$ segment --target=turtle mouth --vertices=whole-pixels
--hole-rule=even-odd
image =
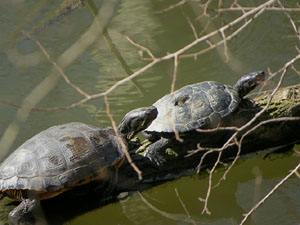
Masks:
[[[264,82],[265,80],[265,72],[263,71],[258,71],[254,73],[255,77],[255,82],[258,84],[260,84]]]
[[[136,132],[134,131],[131,131],[129,134],[128,132],[127,139],[130,140],[136,135]]]
[[[152,107],[149,107],[148,111],[147,111],[149,119],[147,120],[149,120],[147,124],[148,127],[152,122],[153,120],[157,118],[158,112],[157,108],[154,106],[150,106]],[[146,122],[145,120],[144,124]]]

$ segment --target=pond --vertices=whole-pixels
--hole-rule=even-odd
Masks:
[[[186,85],[207,80],[213,80],[232,85],[243,75],[253,71],[262,70],[276,72],[299,53],[295,47],[300,44],[291,22],[299,29],[300,9],[289,1],[281,1],[288,8],[295,8],[295,11],[265,10],[254,19],[244,19],[226,30],[224,35],[228,36],[244,24],[247,25],[229,40],[200,55],[193,54],[222,41],[222,32],[214,36],[185,52],[178,62],[174,77],[174,59],[162,60],[148,67],[152,62],[146,48],[157,58],[164,57],[187,46],[194,41],[196,37],[202,37],[233,21],[242,15],[242,11],[236,9],[226,10],[219,14],[217,10],[223,2],[223,8],[230,8],[235,1],[204,1],[153,0],[87,1],[84,6],[79,6],[58,16],[64,1],[2,0],[0,6],[0,133],[1,161],[22,143],[39,132],[51,126],[76,121],[103,127],[111,126],[111,121],[107,114],[107,108],[103,96],[79,103],[85,97],[73,87],[78,87],[90,95],[107,92],[107,97],[112,117],[118,124],[127,112],[135,108],[152,105],[155,101],[171,91],[172,85],[177,89]],[[205,197],[209,180],[206,171],[200,174],[190,173],[186,176],[154,186],[141,193],[133,193],[127,198],[114,203],[90,207],[75,203],[59,212],[51,208],[45,213],[49,218],[53,212],[57,220],[50,220],[44,224],[191,224],[239,224],[247,212],[299,163],[299,156],[293,149],[288,152],[279,154],[247,156],[239,160],[229,173],[227,179],[212,191],[208,205],[211,215],[202,214],[204,204],[198,199]],[[300,224],[300,180],[294,175],[260,208],[253,215],[246,224]],[[299,84],[300,77],[294,70],[289,69],[283,81],[283,86]],[[255,0],[248,1],[238,0],[239,6],[256,7],[266,2]],[[74,86],[67,83],[50,60],[57,62]],[[6,200],[1,202],[1,219],[7,216],[8,208]],[[219,167],[212,181],[216,183],[226,170]],[[280,76],[276,76],[268,83],[267,88],[274,88]],[[96,24],[94,13],[88,2],[100,10]],[[37,44],[36,39],[52,58],[49,60]],[[139,73],[136,78],[123,82],[130,74]],[[107,28],[102,35],[99,26]],[[300,70],[298,60],[293,65]],[[29,113],[26,107],[34,107]],[[117,82],[122,84],[114,87]],[[21,110],[21,104],[26,109]]]

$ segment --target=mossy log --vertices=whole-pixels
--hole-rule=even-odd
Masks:
[[[275,149],[286,146],[291,146],[300,141],[300,85],[280,88],[273,97],[271,102],[262,114],[249,126],[238,133],[237,141],[250,129],[254,130],[242,138],[240,155],[255,152],[267,149]],[[149,165],[146,160],[143,160],[134,150],[130,150],[130,154],[137,167],[142,171],[143,181],[151,181],[165,179],[177,174],[181,174],[190,169],[196,168],[199,163],[201,158],[206,151],[205,150],[199,151],[197,153],[187,157],[188,151],[197,149],[198,144],[206,148],[215,147],[222,147],[225,142],[230,138],[234,131],[224,130],[217,130],[217,131],[201,133],[197,137],[197,143],[186,142],[182,143],[178,142],[172,149],[176,153],[167,157],[167,161],[165,165],[159,168]],[[242,104],[240,108],[232,115],[232,122],[230,126],[241,127],[251,120],[258,113],[266,107],[271,95],[271,91],[263,93],[246,104]],[[119,171],[119,187],[130,186],[137,184],[137,175],[128,162],[125,162]],[[222,161],[232,160],[237,155],[238,149],[237,145],[232,145],[222,151]],[[219,152],[213,152],[205,157],[202,166],[207,167],[213,165],[216,161]]]

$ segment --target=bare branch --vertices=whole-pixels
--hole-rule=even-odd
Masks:
[[[268,100],[266,106],[259,112],[247,123],[245,125],[238,129],[238,131],[233,134],[229,139],[222,147],[223,150],[227,148],[229,143],[234,139],[235,139],[238,134],[253,124],[255,120],[267,110],[275,94],[281,85],[282,81],[285,76],[288,66],[289,67],[298,59],[300,58],[300,54],[288,62],[284,65],[282,74],[278,83],[274,90],[272,92],[269,99]],[[297,120],[300,118],[296,117],[284,117],[286,118],[272,119],[262,122],[250,129],[245,133],[243,134],[238,143],[238,152],[235,159],[231,165],[225,172],[221,179],[219,181],[217,185],[219,185],[220,181],[225,179],[226,176],[234,164],[237,160],[240,154],[241,150],[241,146],[243,141],[245,137],[262,125],[268,123],[281,121],[288,120]]]
[[[227,48],[227,44],[226,37],[223,30],[222,32],[221,30],[221,35],[223,40],[224,46],[224,50],[225,62],[227,62],[229,60]]]
[[[277,85],[272,92],[269,99],[268,100],[266,106],[259,112],[249,121],[244,125],[237,130],[226,142],[221,148],[215,149],[211,149],[204,153],[197,167],[197,171],[199,171],[205,157],[209,154],[216,151],[218,152],[218,156],[217,160],[212,168],[209,173],[209,184],[206,196],[206,198],[202,200],[205,204],[202,213],[206,212],[204,213],[210,214],[210,212],[207,206],[212,186],[212,175],[215,170],[216,167],[220,161],[221,156],[223,151],[229,147],[231,145],[238,143],[238,148],[239,147],[237,155],[235,159],[231,165],[225,172],[223,176],[216,185],[219,185],[220,181],[224,179],[225,179],[226,175],[232,167],[237,160],[241,151],[241,145],[243,140],[248,134],[252,132],[256,129],[263,124],[268,123],[268,121],[272,122],[276,121],[280,121],[282,119],[264,121],[259,124],[256,126],[250,129],[244,134],[242,135],[241,140],[237,142],[236,138],[239,133],[243,131],[254,123],[260,115],[262,115],[268,108],[275,94],[281,85],[284,77],[285,77],[288,68],[299,58],[300,58],[300,54],[288,62],[284,65],[282,74],[279,81]],[[285,118],[283,119],[291,120],[300,119],[300,118],[296,117],[297,118]],[[193,154],[198,151],[194,150]]]
[[[5,101],[0,99],[0,102],[19,109],[15,120],[6,131],[0,142],[1,150],[1,154],[4,154],[15,138],[19,130],[19,124],[26,120],[31,110],[50,111],[74,108],[92,99],[103,98],[106,106],[106,113],[109,118],[127,159],[129,163],[136,172],[139,178],[142,179],[142,173],[132,160],[128,152],[128,148],[126,143],[120,135],[111,111],[108,96],[121,85],[131,81],[152,68],[157,64],[169,60],[174,60],[174,68],[170,90],[171,93],[175,91],[178,72],[178,68],[181,58],[192,58],[197,59],[198,56],[216,48],[221,45],[224,45],[225,62],[233,58],[230,53],[228,42],[235,37],[266,11],[280,11],[284,12],[290,22],[292,29],[300,41],[299,31],[297,27],[297,21],[292,18],[292,12],[296,12],[300,11],[300,7],[298,3],[299,8],[286,8],[277,0],[270,0],[256,7],[244,7],[239,4],[238,0],[232,0],[232,5],[228,8],[222,8],[224,5],[224,0],[218,0],[219,9],[216,12],[239,11],[241,15],[220,28],[213,27],[213,31],[206,35],[202,35],[213,21],[212,15],[217,13],[209,11],[214,0],[208,0],[202,1],[194,0],[198,2],[206,2],[200,6],[202,15],[207,23],[203,23],[204,28],[200,34],[197,34],[197,30],[189,17],[185,15],[188,23],[192,30],[195,40],[175,51],[170,53],[166,53],[161,57],[156,57],[150,49],[136,42],[129,37],[122,34],[129,42],[133,46],[137,48],[143,59],[143,52],[147,56],[148,64],[136,71],[132,71],[128,68],[124,70],[129,76],[115,83],[107,89],[95,94],[88,94],[79,87],[72,83],[63,70],[67,66],[104,32],[108,18],[100,19],[106,23],[99,24],[99,20],[95,20],[100,31],[87,35],[83,37],[55,61],[48,53],[41,43],[25,32],[24,33],[27,37],[37,44],[43,53],[52,64],[53,69],[50,75],[26,97],[20,106]],[[283,121],[299,121],[300,117],[284,117],[277,119],[271,119],[258,123],[259,118],[268,108],[271,104],[275,95],[282,83],[287,73],[289,67],[300,76],[300,72],[294,64],[300,57],[299,47],[295,46],[299,54],[274,73],[269,69],[270,76],[266,83],[272,80],[276,76],[280,76],[279,80],[267,101],[266,106],[249,121],[241,127],[218,127],[214,129],[203,130],[199,128],[198,132],[213,132],[221,130],[227,130],[232,131],[233,135],[219,148],[206,148],[198,144],[197,149],[188,151],[186,157],[190,156],[197,153],[203,153],[199,161],[197,168],[198,174],[204,162],[209,154],[214,153],[217,155],[217,160],[209,171],[208,186],[205,198],[199,198],[204,204],[202,213],[210,214],[208,205],[210,196],[213,188],[219,185],[226,177],[239,158],[242,151],[242,144],[246,137],[262,126],[271,123],[275,123]],[[63,77],[67,84],[83,96],[80,100],[64,107],[40,108],[34,108],[46,94],[54,88],[60,77]],[[223,153],[227,148],[233,146],[238,147],[235,157],[215,186],[213,186],[213,175],[218,165],[222,165],[221,158]],[[272,191],[248,212],[241,223],[242,225],[252,213],[268,198],[293,174],[300,178],[299,171],[299,165],[271,190]],[[189,0],[182,0],[157,13],[164,13],[184,5]],[[179,195],[175,187],[176,194],[185,212],[189,222],[196,224]],[[174,128],[175,137],[179,143],[183,141],[178,131]],[[96,10],[94,15],[99,15]],[[76,49],[80,45],[80,50]]]
[[[177,3],[169,6],[168,8],[158,11],[157,14],[161,14],[169,11],[181,6],[185,4],[188,0],[182,0]]]
[[[222,40],[223,41],[216,42],[218,43],[213,44],[210,42],[208,42],[209,46],[209,47],[200,51],[196,53],[184,54],[181,55],[180,58],[192,58],[190,57],[197,59],[198,56],[203,54],[213,49],[214,49],[220,45],[222,45],[225,41],[229,41],[244,29],[251,23],[260,15],[264,12],[265,8],[263,8],[258,12],[256,13],[254,17],[248,20],[239,28],[231,34],[224,38],[224,36]],[[223,31],[224,33],[224,29],[220,28],[218,31],[222,33]],[[205,41],[209,41],[208,39]]]
[[[36,45],[40,48],[43,53],[47,58],[53,65],[58,71],[62,76],[68,85],[69,85],[75,89],[75,90],[86,98],[88,98],[91,96],[85,92],[77,86],[72,83],[64,72],[62,68],[54,61],[43,46],[39,41],[35,39],[28,33],[24,31],[23,30],[23,34],[29,38],[31,40],[36,43]]]
[[[297,28],[295,23],[288,12],[283,10],[285,9],[285,8],[282,3],[278,0],[278,2],[281,7],[281,8],[286,16],[287,16],[290,21],[290,22],[295,33],[298,39],[300,40],[300,37],[299,32]],[[299,9],[300,11],[300,8]]]
[[[181,198],[177,190],[177,188],[175,188],[175,192],[178,199],[183,208],[184,209],[187,216],[187,217],[193,225],[196,225],[195,221],[192,219],[190,214]]]
[[[139,169],[135,164],[131,158],[130,154],[129,154],[127,145],[124,141],[124,140],[120,135],[118,129],[110,111],[110,106],[107,97],[108,96],[104,96],[104,98],[106,106],[106,110],[107,116],[108,116],[110,120],[115,133],[118,138],[119,143],[121,144],[122,148],[124,151],[126,157],[128,161],[132,167],[136,172],[138,176],[139,180],[142,180],[142,173]]]
[[[207,13],[209,5],[212,1],[213,0],[209,0],[204,4],[200,5],[203,10],[203,16],[208,17],[209,17],[209,14]]]
[[[210,195],[212,187],[212,177],[215,170],[220,161],[222,155],[222,151],[221,150],[218,154],[218,156],[217,160],[214,165],[212,169],[209,172],[209,182],[206,196],[204,200],[204,207],[202,213],[202,214],[205,213],[209,215],[211,214],[211,213],[208,208],[208,202]]]
[[[300,71],[296,69],[294,65],[291,65],[291,67],[300,77]]]
[[[177,57],[179,57],[187,51],[194,47],[200,43],[208,40],[212,37],[220,32],[224,32],[224,31],[229,29],[236,24],[242,21],[249,16],[256,14],[253,18],[255,18],[261,14],[267,6],[271,5],[277,0],[269,0],[269,1],[255,8],[238,18],[224,26],[219,29],[208,34],[195,40],[189,44],[173,53],[164,56],[160,58],[155,58],[148,64],[139,70],[135,72],[129,76],[117,82],[104,92],[92,95],[91,94],[89,98],[85,98],[68,106],[62,107],[55,107],[44,109],[42,110],[47,111],[53,111],[63,109],[70,109],[78,106],[92,99],[103,97],[109,94],[119,86],[129,81],[143,73],[151,68],[155,65],[161,62]],[[231,34],[225,39],[229,41],[229,37],[232,38]],[[244,27],[250,23],[246,23],[241,27]],[[194,53],[191,57],[195,57]],[[223,41],[219,44],[222,44],[224,40]],[[209,48],[209,50],[211,49],[213,48]],[[98,24],[95,25],[99,26]]]
[[[186,18],[188,22],[188,23],[191,28],[193,32],[193,34],[196,40],[197,39],[198,39],[197,31],[196,31],[195,27],[192,22],[188,16],[186,16]]]
[[[255,8],[256,7],[232,7],[230,8],[225,8],[221,9],[223,8],[216,9],[217,12],[221,12],[234,11],[249,11]],[[282,9],[281,7],[268,7],[264,10],[271,11],[283,11],[296,12],[300,11],[300,8],[286,8]]]
[[[173,77],[171,85],[171,91],[170,91],[171,93],[174,92],[177,78],[178,66],[179,62],[178,57],[178,55],[175,55],[174,60],[174,68]]]
[[[214,187],[215,188],[220,185],[221,181],[226,179],[226,177],[229,172],[239,158],[241,153],[242,147],[241,149],[241,144],[244,138],[254,131],[258,128],[266,124],[277,122],[286,121],[295,121],[300,120],[300,117],[283,117],[279,118],[271,119],[264,121],[263,121],[258,124],[244,134],[240,141],[235,140],[236,145],[238,146],[238,150],[236,155],[234,159],[230,165],[226,170],[223,175],[218,182]]]
[[[150,49],[141,45],[137,43],[127,36],[123,34],[120,34],[127,39],[132,45],[142,50],[143,51],[147,52],[148,54],[152,59],[153,60],[157,59],[156,58],[153,54]]]
[[[25,97],[20,107],[17,112],[15,120],[9,125],[2,137],[0,141],[1,151],[0,159],[2,159],[6,156],[9,151],[10,147],[17,136],[19,131],[19,124],[26,121],[32,109],[55,87],[60,77],[60,75],[53,69],[51,73],[37,86],[35,87],[27,97]],[[66,67],[87,48],[91,45],[102,32],[99,28],[95,21],[95,20],[88,30],[81,36],[79,40],[70,47],[58,58],[57,63],[62,68]],[[115,2],[111,0],[111,2],[104,4],[101,10],[105,10],[106,11],[98,15],[104,25],[107,23],[112,12],[113,6]]]
[[[300,169],[300,162],[293,170],[276,185],[275,184],[274,188],[260,201],[246,214],[244,218],[241,222],[240,225],[244,224],[250,215],[262,205],[273,193],[283,184],[294,174],[296,174],[297,170]]]

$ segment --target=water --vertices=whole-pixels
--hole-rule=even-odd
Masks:
[[[196,224],[238,224],[244,214],[299,162],[299,156],[290,153],[263,160],[261,156],[253,157],[242,160],[233,168],[226,181],[213,191],[209,202],[210,216],[201,214],[204,205],[197,198],[205,196],[208,182],[207,174],[191,175],[156,186],[142,193],[144,199],[137,193],[122,201],[102,206],[83,207],[79,204],[59,213],[54,211],[58,216],[57,223],[74,224],[192,224],[175,194],[176,189]],[[165,13],[156,13],[179,1],[150,1],[124,0],[118,2],[109,21],[108,34],[116,48],[126,62],[128,68],[120,63],[120,59],[108,46],[105,38],[99,38],[72,62],[64,71],[73,83],[88,93],[92,94],[104,92],[116,82],[126,77],[126,70],[137,71],[150,61],[139,60],[141,51],[129,43],[123,35],[150,49],[157,58],[180,49],[194,40],[194,35],[186,17],[190,18],[198,34],[203,30],[208,19],[201,16],[201,11],[197,6],[197,2],[190,1],[182,6]],[[43,55],[38,47],[32,41],[25,38],[21,31],[27,31],[40,41],[55,61],[63,52],[76,42],[93,22],[93,16],[89,7],[81,8],[35,32],[32,27],[39,26],[48,14],[59,7],[60,2],[24,0],[6,1],[0,2],[0,99],[19,106],[26,96],[51,73],[52,65]],[[233,85],[239,77],[251,71],[266,70],[276,71],[298,54],[295,48],[299,41],[292,29],[289,19],[282,12],[266,11],[227,44],[229,57],[226,62],[223,45],[200,56],[196,60],[189,58],[180,59],[175,87],[179,88],[185,85],[206,80],[214,80]],[[113,117],[118,123],[126,112],[134,108],[150,105],[163,95],[170,92],[174,68],[173,61],[169,60],[156,65],[142,74],[133,81],[117,87],[108,97]],[[76,121],[102,126],[110,126],[103,98],[98,98],[69,110],[59,110],[48,112],[32,111],[25,123],[20,124],[20,130],[8,151],[10,152],[33,135],[53,125]],[[299,179],[293,177],[251,217],[249,224],[300,224],[299,190]],[[67,106],[83,98],[61,78],[51,92],[35,107],[42,108]],[[0,135],[2,136],[9,125],[15,118],[18,109],[7,104],[0,104]],[[294,71],[289,70],[283,85],[298,84],[300,77]],[[239,16],[240,12],[225,12],[223,20],[228,23]],[[223,22],[219,19],[214,19],[207,31],[212,31]],[[238,1],[242,5],[256,5],[264,1]],[[299,27],[300,14],[292,11],[291,16]],[[203,49],[208,44],[202,44],[187,53]],[[216,180],[224,172],[221,168],[215,175]],[[103,7],[104,1],[95,2],[98,7]],[[212,1],[211,7],[216,7],[219,1]],[[282,2],[288,6],[293,7],[292,3]],[[142,56],[150,58],[144,51]],[[209,8],[211,15],[217,15]],[[220,37],[210,40],[219,41]],[[51,216],[51,208],[47,214]],[[261,177],[261,183],[257,183]]]

